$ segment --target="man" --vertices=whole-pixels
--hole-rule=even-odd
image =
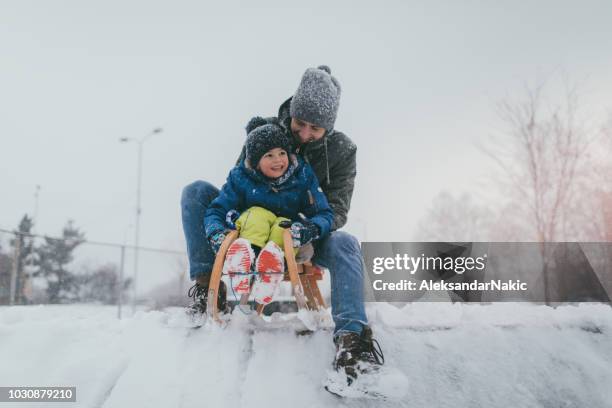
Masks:
[[[340,85],[327,66],[307,69],[295,94],[281,105],[277,117],[267,118],[270,123],[278,124],[292,136],[295,153],[300,154],[312,167],[334,213],[332,232],[326,239],[317,240],[317,232],[305,226],[299,233],[302,246],[312,241],[315,249],[314,263],[330,270],[332,314],[335,325],[334,340],[337,350],[334,366],[337,370],[344,369],[349,378],[356,378],[362,367],[375,367],[382,364],[380,349],[375,350],[372,332],[367,323],[363,299],[364,266],[359,243],[355,237],[338,229],[345,225],[351,201],[356,173],[356,145],[344,134],[334,129],[341,92]],[[194,299],[194,310],[206,312],[208,282],[214,261],[214,253],[204,234],[204,214],[208,205],[218,195],[218,189],[207,182],[197,181],[184,188],[181,201],[183,225],[187,243],[190,263],[190,277],[197,281],[188,294]],[[220,310],[225,309],[225,285],[221,285],[218,303]],[[244,146],[238,163],[246,156]]]

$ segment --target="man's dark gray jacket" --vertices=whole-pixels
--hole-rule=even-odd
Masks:
[[[289,109],[291,97],[280,106],[278,116],[265,119],[270,123],[276,123],[285,129],[294,143],[294,152],[301,155],[312,167],[334,213],[334,219],[331,230],[337,230],[345,225],[353,193],[356,174],[356,154],[357,148],[350,138],[341,132],[333,130],[327,134],[322,139],[299,146],[291,133]],[[237,162],[240,163],[245,156],[245,146]]]

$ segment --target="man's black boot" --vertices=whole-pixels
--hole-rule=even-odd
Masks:
[[[369,373],[378,370],[380,366],[384,364],[384,356],[378,342],[372,336],[372,329],[368,326],[364,326],[361,334],[350,332],[341,332],[333,339],[336,346],[336,355],[333,364],[335,370],[338,371],[344,370],[349,386],[360,374]]]

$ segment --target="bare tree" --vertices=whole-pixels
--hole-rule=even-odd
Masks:
[[[580,115],[577,88],[565,81],[562,96],[557,98],[557,102],[549,103],[544,91],[549,90],[543,83],[533,88],[526,87],[523,96],[517,100],[506,99],[498,105],[498,112],[505,129],[483,149],[499,166],[502,171],[496,182],[501,188],[505,197],[517,211],[530,234],[522,239],[529,241],[533,240],[539,242],[543,261],[543,279],[545,298],[549,300],[549,256],[544,243],[565,240],[577,229],[576,209],[582,198],[578,187],[585,182],[589,172],[589,149],[596,137],[590,128],[590,123]]]
[[[121,280],[119,274],[119,266],[113,263],[107,263],[97,267],[92,271],[86,271],[86,273],[78,275],[77,278],[79,285],[79,301],[84,302],[98,302],[104,304],[111,305],[118,304],[120,295],[124,298],[132,283],[131,278]]]
[[[493,213],[483,205],[476,202],[469,193],[465,193],[457,197],[443,190],[433,199],[431,207],[425,216],[418,224],[416,240],[421,241],[438,241],[442,242],[449,241],[456,242],[479,241],[486,241],[491,239],[491,229],[493,222]]]

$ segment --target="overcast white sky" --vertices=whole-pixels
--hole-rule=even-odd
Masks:
[[[41,185],[37,232],[57,235],[69,217],[93,240],[132,242],[136,180],[136,145],[118,143],[119,137],[141,137],[158,125],[165,129],[145,144],[141,244],[145,246],[184,249],[179,203],[182,186],[201,178],[221,186],[245,138],[243,127],[252,115],[275,115],[278,105],[294,92],[305,68],[327,63],[344,88],[336,128],[350,136],[358,145],[358,175],[348,229],[370,241],[403,241],[413,239],[414,228],[439,190],[468,191],[486,175],[490,166],[473,144],[497,129],[493,104],[522,85],[561,70],[588,84],[588,99],[596,109],[609,108],[612,97],[612,3],[604,1],[444,2],[273,1],[237,2],[107,0],[103,1],[0,1],[0,228],[14,228],[23,213],[33,213],[35,185]]]

